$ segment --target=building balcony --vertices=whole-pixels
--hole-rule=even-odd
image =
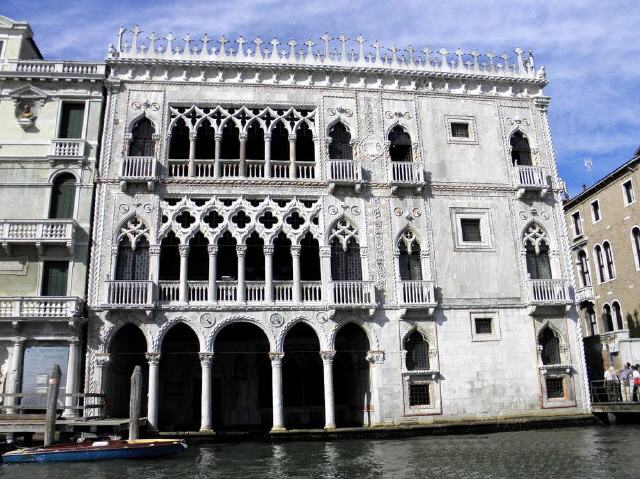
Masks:
[[[157,177],[157,162],[155,157],[149,156],[124,156],[121,163],[118,176],[123,192],[126,188],[128,183],[146,183],[149,191],[153,191]]]
[[[73,252],[73,243],[76,226],[75,220],[71,219],[46,219],[42,220],[0,220],[0,241],[4,250],[10,255],[10,249],[12,245],[35,245],[41,255],[45,246],[66,246],[71,255]]]
[[[370,281],[333,281],[329,284],[332,295],[331,302],[331,306],[337,309],[371,309],[376,307],[374,283]]]
[[[356,193],[360,191],[362,180],[362,171],[361,162],[354,160],[329,160],[327,163],[327,180],[329,183],[330,191],[334,189],[336,185],[354,186]]]
[[[80,316],[82,312],[83,300],[77,297],[33,296],[35,297],[8,297],[0,298],[0,320],[9,320],[13,321],[25,319],[71,320]]]
[[[404,310],[411,309],[423,309],[428,311],[427,315],[431,315],[437,303],[435,297],[435,289],[433,281],[424,281],[401,281],[397,284],[398,306]]]
[[[406,187],[415,188],[417,192],[420,192],[425,183],[424,175],[424,171],[421,164],[414,162],[394,161],[389,164],[388,175],[388,180],[394,193],[399,187]]]
[[[191,169],[189,160],[168,160],[168,176],[175,178],[204,178],[237,179],[296,179],[307,180],[316,178],[316,162],[298,161],[292,163],[288,161],[270,161],[250,159],[245,160],[243,165],[240,159],[222,159],[217,162],[213,160],[193,160]]]
[[[562,307],[566,309],[572,304],[569,292],[569,281],[564,279],[528,279],[529,301],[530,311],[532,314],[546,308]]]
[[[580,304],[586,302],[594,302],[595,298],[592,286],[585,286],[576,290],[575,297],[577,303]]]
[[[16,76],[27,77],[50,76],[54,77],[57,76],[65,78],[86,78],[103,79],[105,75],[105,64],[101,63],[63,61],[32,60],[14,60],[0,64],[0,72],[14,73]]]
[[[545,196],[549,189],[547,181],[545,168],[537,166],[514,166],[513,169],[514,182],[516,186],[518,199],[520,198],[528,191],[538,192],[541,197]]]
[[[51,143],[50,152],[48,156],[49,162],[52,164],[57,161],[74,162],[82,163],[85,157],[86,151],[86,142],[82,139],[53,139]]]
[[[107,293],[106,304],[116,309],[137,309],[135,308],[148,309],[153,307],[153,281],[107,281]]]

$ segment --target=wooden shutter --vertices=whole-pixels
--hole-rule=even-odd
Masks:
[[[75,198],[75,192],[76,186],[74,177],[70,175],[64,175],[57,178],[53,186],[49,218],[73,218]]]
[[[59,138],[77,139],[81,138],[82,134],[84,115],[84,103],[64,103],[63,102]]]
[[[44,296],[67,296],[67,286],[68,262],[60,261],[49,261],[44,263],[42,294]]]

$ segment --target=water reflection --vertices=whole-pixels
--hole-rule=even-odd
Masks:
[[[8,465],[0,467],[0,478],[58,479],[87,478],[95,479],[127,478],[140,479],[206,479],[301,478],[305,479],[326,478],[364,479],[375,478],[446,478],[465,479],[550,477],[623,479],[640,477],[640,461],[637,457],[639,426],[619,426],[513,432],[482,435],[420,437],[392,440],[349,440],[330,442],[243,443],[194,446],[175,458],[155,461],[118,461],[95,463]]]

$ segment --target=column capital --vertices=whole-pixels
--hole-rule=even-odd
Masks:
[[[239,141],[242,142],[246,142],[248,140],[248,136],[247,133],[243,132],[242,131],[239,135]]]
[[[265,133],[264,136],[264,141],[266,142],[270,142],[271,140],[271,134],[269,133]]]
[[[191,141],[195,141],[197,138],[197,132],[193,131],[192,130],[189,134],[189,140]]]
[[[159,255],[161,251],[161,245],[157,244],[159,245],[150,245],[149,248],[149,254],[153,256],[154,255]]]
[[[366,356],[366,360],[371,363],[374,364],[380,364],[384,363],[385,355],[383,351],[368,351]]]
[[[281,366],[282,361],[284,357],[284,352],[270,352],[269,355],[270,358],[273,366]]]
[[[14,337],[12,340],[14,346],[20,347],[24,346],[24,344],[26,340],[26,338],[22,337]]]
[[[108,353],[96,353],[94,357],[97,366],[102,367],[107,367],[109,364],[111,357],[112,356]]]
[[[119,246],[117,245],[112,245],[111,250],[112,257],[113,256],[117,256],[119,248]]]
[[[537,109],[542,112],[546,112],[550,103],[550,99],[548,98],[537,98],[533,101]]]
[[[73,345],[77,347],[80,343],[80,339],[77,337],[73,337],[69,339],[68,342],[70,346]]]
[[[368,257],[368,247],[360,247],[360,254],[361,258],[365,258]]]
[[[329,246],[321,246],[320,249],[320,257],[323,257],[327,258],[331,257],[331,247]]]
[[[202,368],[209,367],[211,367],[213,362],[214,357],[214,353],[210,352],[199,352],[199,357],[201,365]]]
[[[331,363],[336,355],[336,351],[334,350],[328,350],[326,351],[320,351],[320,355],[323,361],[326,362]]]
[[[290,248],[290,250],[292,257],[299,257],[301,252],[301,246],[299,245],[292,245]]]
[[[296,140],[296,135],[294,134],[290,134],[289,133],[288,138],[290,142],[295,142]]]
[[[153,352],[149,353],[146,353],[145,356],[150,366],[158,366],[161,358],[161,354],[157,352]]]
[[[274,251],[274,246],[272,245],[267,245],[263,246],[263,251],[265,255],[273,255]]]
[[[215,255],[218,253],[218,245],[208,245],[207,247],[208,253],[210,256]]]
[[[188,245],[181,245],[183,244],[179,245],[179,253],[180,257],[187,257],[189,253],[190,246]]]
[[[218,132],[217,131],[214,135],[214,140],[218,142],[222,140],[222,133]]]
[[[236,245],[236,252],[238,256],[243,256],[245,255],[247,250],[247,246],[245,245]]]

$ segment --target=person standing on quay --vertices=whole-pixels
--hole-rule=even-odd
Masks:
[[[632,369],[633,369],[632,375],[633,383],[633,390],[632,401],[638,401],[638,388],[640,385],[640,365],[636,364]]]
[[[616,386],[618,377],[615,368],[611,366],[605,371],[604,376],[605,388],[607,395],[607,402],[615,402],[617,399],[617,395]]]
[[[632,374],[631,364],[627,362],[624,367],[619,373],[622,402],[630,402],[632,397],[631,390],[631,385],[630,381]]]

